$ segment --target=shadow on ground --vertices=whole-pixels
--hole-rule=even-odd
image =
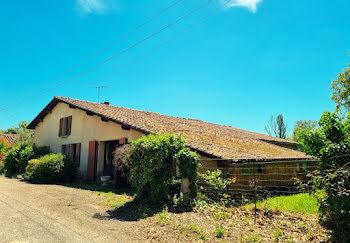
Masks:
[[[118,194],[125,194],[129,196],[133,196],[135,195],[135,191],[131,188],[122,188],[118,189],[116,188],[112,185],[107,185],[105,186],[98,182],[90,181],[82,181],[80,182],[64,183],[60,184],[60,185],[68,187],[76,188],[78,189],[91,191],[96,192],[106,192],[104,193],[112,192]]]
[[[108,220],[131,221],[137,221],[144,218],[151,217],[156,214],[161,212],[165,206],[150,206],[146,203],[136,199],[126,203],[122,206],[113,210],[107,210],[106,215],[102,215],[97,213],[92,217],[99,219],[104,220]],[[182,207],[180,208],[169,208],[168,211],[175,213],[181,213],[188,212],[192,211],[192,208],[186,207]]]

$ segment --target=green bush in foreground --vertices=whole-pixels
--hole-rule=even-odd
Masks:
[[[55,182],[70,181],[74,178],[76,174],[77,168],[73,162],[62,154],[49,154],[37,159],[33,159],[28,162],[28,165],[25,170],[25,178],[30,181],[37,182]]]
[[[346,118],[339,112],[324,112],[319,122],[319,127],[301,130],[300,135],[300,141],[306,153],[319,159],[320,167],[320,171],[315,171],[309,175],[311,180],[304,184],[300,183],[300,187],[317,197],[320,205],[319,210],[321,219],[333,232],[333,240],[337,242],[350,242],[350,234],[347,232],[350,227],[350,158],[349,154],[350,148],[350,141],[349,137],[350,131],[350,113],[347,113]],[[326,193],[320,197],[316,193],[321,190]]]
[[[144,136],[137,140],[131,141],[131,150],[128,164],[131,169],[131,181],[136,190],[139,199],[146,200],[155,205],[168,204],[173,199],[181,198],[180,188],[181,178],[189,178],[191,183],[190,188],[192,188],[191,198],[196,197],[197,173],[197,169],[199,165],[199,156],[195,153],[186,148],[186,143],[183,137],[170,134],[160,134],[158,135],[152,135]],[[175,174],[175,162],[179,168],[179,173],[178,178]]]
[[[10,150],[6,153],[6,157],[4,161],[4,166],[7,173],[7,174],[12,175],[18,173],[24,173],[29,160],[33,159],[38,158],[49,153],[49,149],[46,147],[41,147],[33,145],[32,145],[20,144],[22,145],[17,145],[15,146]]]
[[[210,171],[209,170],[205,173],[198,173],[198,175],[201,180],[201,185],[199,188],[200,195],[199,196],[200,199],[205,201],[209,203],[218,202],[222,202],[220,203],[226,204],[231,202],[231,198],[229,194],[228,193],[229,187],[230,189],[231,184],[235,183],[236,179],[237,178],[223,178],[221,170],[217,169],[218,170]]]

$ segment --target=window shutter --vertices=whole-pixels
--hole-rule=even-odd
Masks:
[[[59,132],[58,136],[61,137],[62,135],[63,120],[63,118],[61,118],[59,124]]]
[[[97,141],[89,141],[89,145],[88,160],[88,173],[87,173],[89,181],[90,180],[94,180],[96,179],[97,165],[97,153],[98,145]]]
[[[65,148],[65,154],[67,157],[71,157],[70,150],[71,152],[71,147],[70,149],[71,146],[70,145],[66,145]]]
[[[81,143],[77,143],[76,146],[76,152],[75,156],[76,160],[78,166],[80,166],[80,159],[81,147]]]
[[[68,117],[67,126],[67,136],[71,135],[71,131],[72,121],[72,116],[70,116]]]

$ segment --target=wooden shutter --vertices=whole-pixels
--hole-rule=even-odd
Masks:
[[[80,159],[81,147],[81,143],[77,143],[76,146],[76,151],[75,158],[78,166],[80,166]]]
[[[94,180],[96,179],[97,163],[97,146],[98,142],[96,141],[89,141],[89,145],[88,160],[88,179],[90,180]]]
[[[67,117],[67,136],[71,135],[71,131],[72,121],[72,116],[68,116],[70,117]]]
[[[58,136],[61,137],[62,135],[63,122],[63,118],[61,118],[59,122],[59,132]]]

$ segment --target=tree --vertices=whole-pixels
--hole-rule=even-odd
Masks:
[[[276,137],[285,139],[286,137],[287,124],[284,123],[283,116],[282,114],[279,114],[276,118],[273,116],[270,117],[270,119],[265,127],[266,132],[271,136],[275,136]]]
[[[33,142],[34,133],[33,130],[27,129],[28,123],[27,121],[22,121],[18,123],[18,126],[14,126],[10,128],[3,131],[3,133],[8,134],[19,134],[20,136],[16,143],[19,144],[32,144]]]
[[[300,133],[303,133],[305,129],[306,130],[307,130],[319,127],[318,126],[318,122],[317,121],[309,120],[297,120],[295,124],[292,136],[292,139],[297,142],[299,141]]]
[[[319,210],[321,219],[332,229],[335,242],[350,242],[350,234],[344,234],[350,227],[350,112],[345,119],[339,112],[324,112],[319,122],[319,127],[311,129],[302,129],[299,135],[299,141],[302,145],[305,152],[310,155],[318,158],[320,165],[320,171],[314,171],[310,176],[312,179],[302,186],[304,189],[308,189],[310,193],[317,197],[319,201]]]
[[[331,88],[333,91],[331,95],[331,99],[336,103],[336,108],[338,109],[343,107],[347,110],[349,111],[350,109],[350,98],[349,100],[350,94],[350,65],[349,63],[349,67],[345,68],[343,72],[338,74],[338,78],[337,79],[332,81]]]

